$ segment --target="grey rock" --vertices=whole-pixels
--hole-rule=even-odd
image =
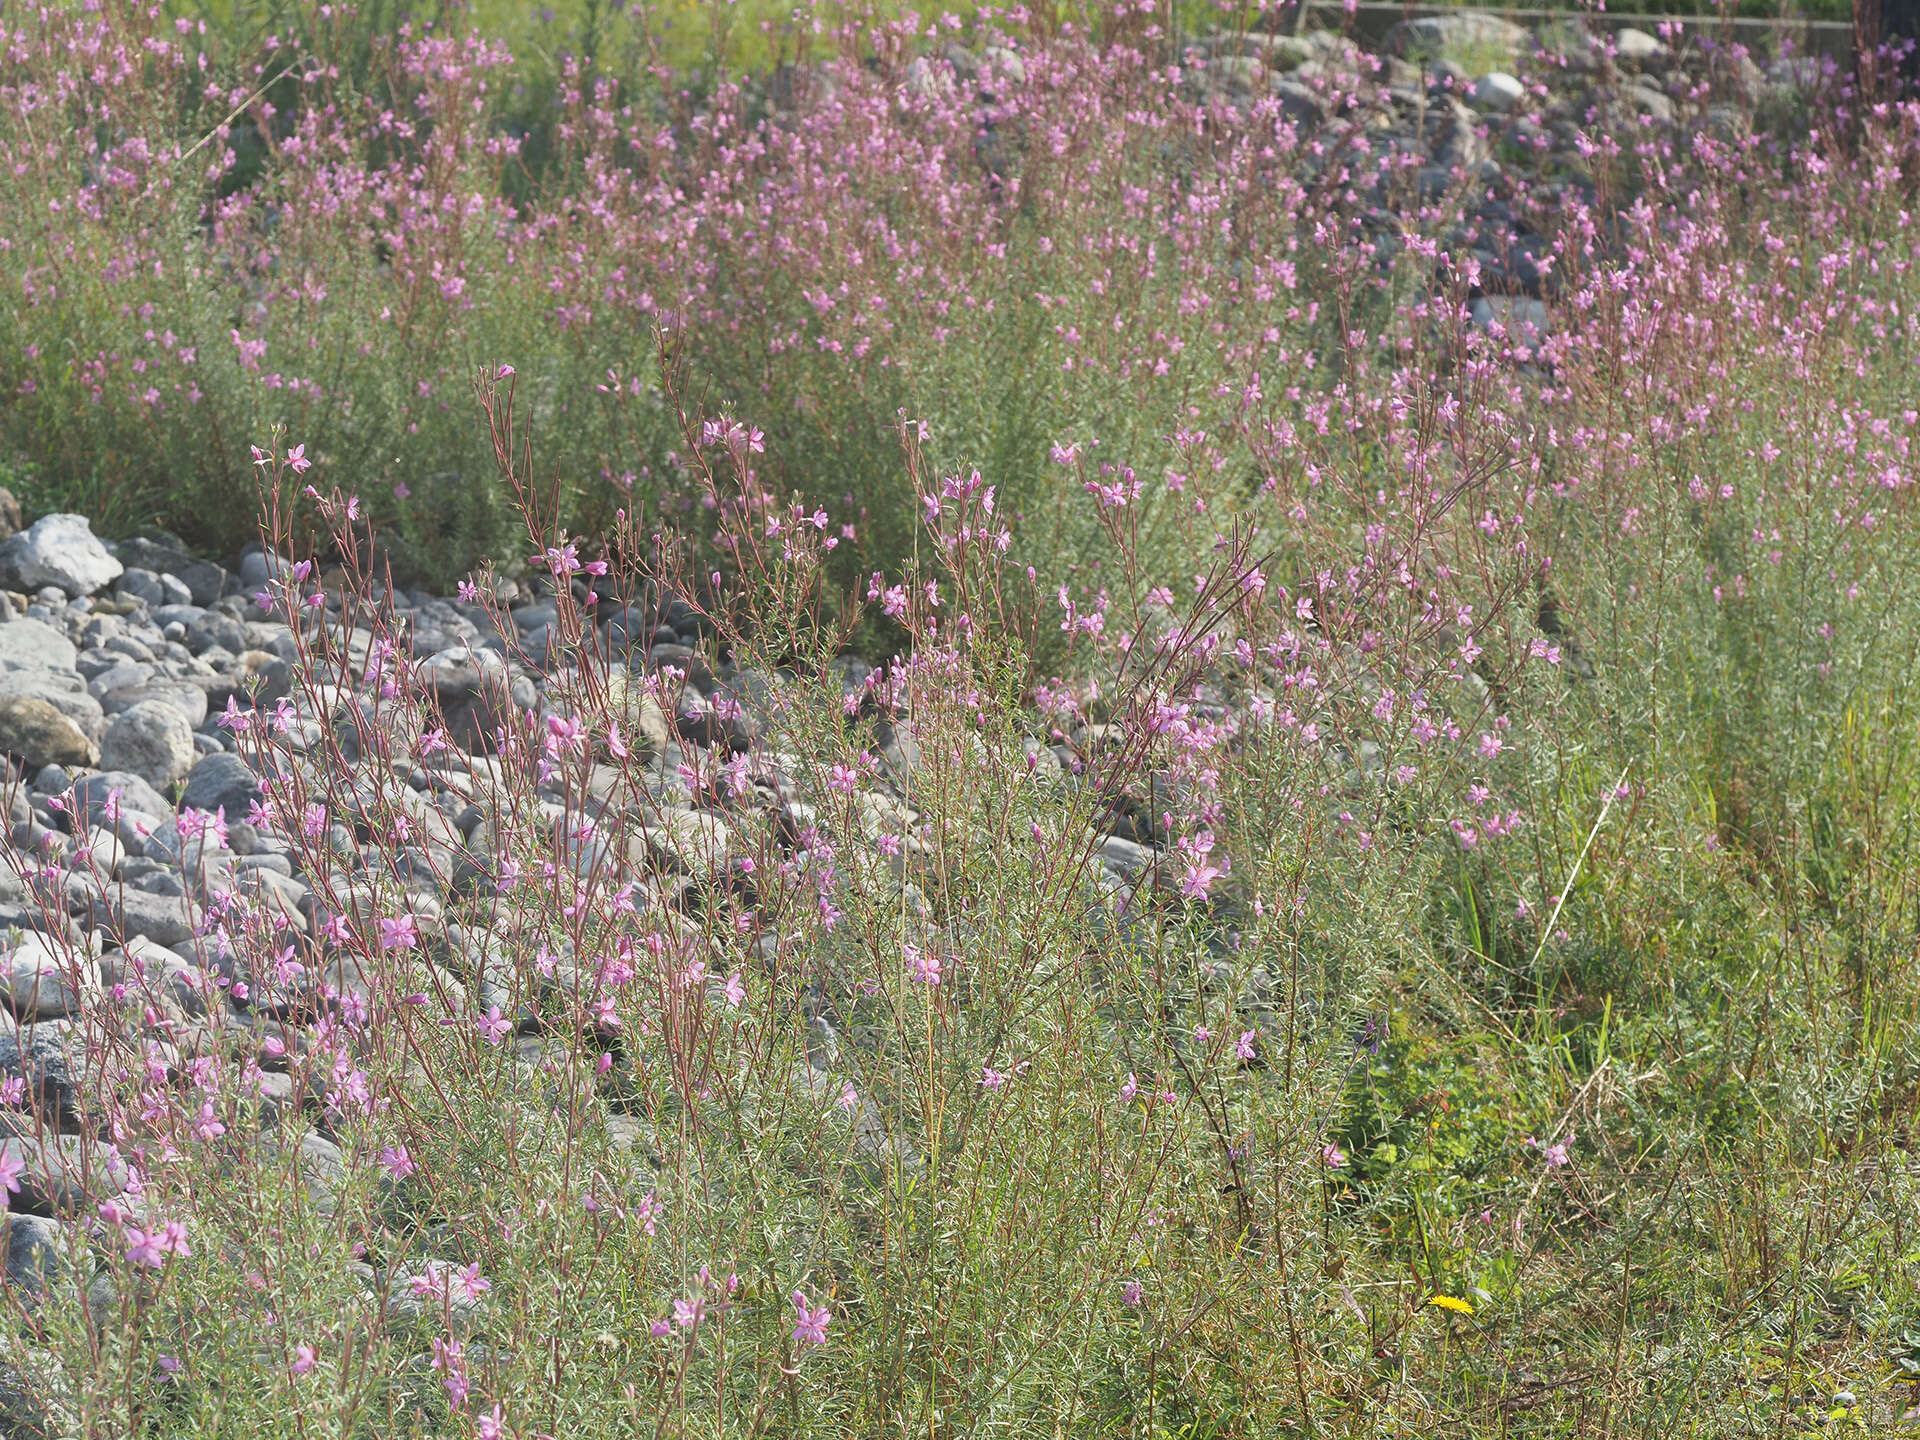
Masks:
[[[124,1162],[102,1145],[73,1133],[36,1137],[16,1136],[0,1140],[0,1152],[21,1165],[18,1192],[10,1197],[10,1208],[21,1213],[46,1217],[78,1214],[125,1192],[127,1172]]]
[[[244,622],[214,610],[208,610],[197,620],[189,623],[185,643],[195,655],[205,655],[218,648],[235,657],[249,648],[247,627]]]
[[[1516,348],[1537,349],[1551,334],[1549,314],[1543,301],[1522,296],[1477,296],[1469,302],[1469,313],[1476,328]]]
[[[30,1107],[43,1119],[63,1132],[77,1132],[94,1092],[95,1077],[82,1039],[66,1021],[42,1022],[20,1027],[0,1020],[0,1079],[20,1078],[25,1082]]]
[[[9,1213],[6,1217],[4,1281],[13,1299],[29,1313],[70,1273],[73,1260],[84,1252],[84,1234],[76,1227],[45,1216]],[[20,1433],[17,1429],[0,1431],[10,1435]]]
[[[1526,96],[1526,88],[1517,77],[1502,71],[1492,71],[1478,77],[1469,89],[1468,102],[1474,109],[1483,113],[1504,114],[1514,109]]]
[[[87,518],[72,514],[54,514],[43,517],[32,526],[0,543],[0,584],[33,591],[45,586],[56,586],[71,598],[89,595],[109,585],[123,573],[123,567],[94,536]]]
[[[301,1137],[299,1144],[299,1165],[309,1199],[318,1214],[324,1217],[333,1215],[335,1208],[335,1193],[347,1180],[347,1169],[344,1155],[337,1145],[317,1134],[309,1132]]]
[[[1487,12],[1467,11],[1461,13],[1420,17],[1395,23],[1383,36],[1381,48],[1385,54],[1413,57],[1495,49],[1517,56],[1532,42],[1530,32],[1522,26]]]
[[[88,693],[98,701],[111,692],[138,687],[148,682],[154,675],[154,665],[102,651],[80,656],[76,668],[86,680]],[[98,663],[103,657],[106,664]]]
[[[206,612],[204,607],[182,602],[158,608],[153,615],[153,622],[164,631],[177,624],[180,628],[180,634],[184,636],[188,627],[202,618]]]
[[[1614,33],[1612,40],[1616,58],[1622,61],[1639,64],[1664,58],[1669,52],[1666,44],[1651,34],[1633,27],[1625,27]]]
[[[230,820],[245,816],[262,791],[259,779],[245,761],[236,755],[223,752],[202,757],[192,765],[183,796],[183,804],[189,808],[212,812],[223,809]]]
[[[157,790],[166,790],[185,778],[196,760],[192,728],[179,710],[159,700],[145,700],[118,714],[108,726],[101,745],[99,762],[109,768],[138,774]]]
[[[105,929],[111,939],[123,945],[137,937],[144,937],[164,946],[178,945],[192,938],[195,932],[193,906],[185,896],[157,894],[144,889],[114,885],[91,895],[87,917],[94,929]]]
[[[1100,843],[1096,853],[1106,867],[1121,877],[1131,879],[1151,867],[1157,858],[1154,851],[1136,842],[1117,836],[1106,836]]]
[[[1648,83],[1643,82],[1634,85],[1625,91],[1624,97],[1636,114],[1650,116],[1657,124],[1671,125],[1675,118],[1675,107],[1671,98]]]
[[[191,729],[198,729],[205,724],[209,711],[209,694],[204,687],[180,680],[151,679],[141,683],[109,691],[99,696],[103,712],[110,718],[143,703],[150,702],[160,703],[179,713]]]
[[[142,537],[138,537],[121,543],[118,554],[122,564],[173,579],[186,587],[188,601],[200,605],[210,605],[222,595],[228,573],[219,566],[196,558],[176,547]]]
[[[98,967],[89,955],[71,953],[41,935],[28,936],[7,955],[0,956],[0,1000],[21,1020],[50,1019],[76,1013],[87,997],[99,995]]]
[[[77,655],[76,647],[60,631],[38,620],[23,619],[0,626],[0,668],[17,669],[74,671]]]
[[[127,771],[104,770],[81,778],[74,785],[76,800],[83,808],[89,825],[112,824],[112,818],[107,813],[110,803],[123,817],[129,813],[149,817],[154,825],[173,815],[173,807],[141,776]]]
[[[69,718],[90,738],[96,739],[104,733],[105,723],[100,703],[87,692],[79,674],[70,668],[9,667],[0,662],[0,696],[42,699]],[[25,620],[0,627],[0,637],[38,622]]]
[[[115,595],[123,599],[133,599],[143,602],[151,609],[170,602],[172,598],[163,586],[161,577],[156,572],[138,567],[130,567],[124,572],[115,588]]]
[[[249,588],[261,587],[271,579],[285,577],[292,569],[291,563],[278,555],[262,551],[257,545],[249,548],[241,557],[239,575],[242,583]]]

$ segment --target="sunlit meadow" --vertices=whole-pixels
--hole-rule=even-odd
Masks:
[[[1742,70],[1717,54],[1673,127],[1594,121],[1566,156],[1492,135],[1541,310],[1491,286],[1488,176],[1472,158],[1438,174],[1367,120],[1385,72],[1320,78],[1325,121],[1207,80],[1244,38],[1176,49],[1156,5],[1065,13],[770,17],[752,66],[671,52],[642,12],[537,65],[488,32],[320,5],[253,22],[115,3],[0,11],[0,463],[31,514],[78,508],[109,536],[158,522],[218,555],[258,539],[274,554],[244,613],[292,657],[275,682],[229,698],[217,726],[264,779],[243,812],[189,808],[151,835],[99,789],[10,796],[16,897],[39,912],[65,1015],[0,1034],[1,1178],[14,1209],[0,1299],[0,1433],[54,1436],[1352,1436],[1894,1433],[1920,1369],[1916,1169],[1920,577],[1913,495],[1920,107],[1871,73],[1728,100]],[[121,852],[164,845],[195,910],[172,956],[63,923],[114,910]],[[425,588],[500,644],[422,655],[411,628]],[[282,855],[306,890],[225,884],[238,849]]]

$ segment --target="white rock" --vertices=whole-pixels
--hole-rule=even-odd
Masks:
[[[94,535],[86,517],[72,514],[48,514],[26,530],[0,544],[0,581],[12,588],[32,592],[51,584],[73,597],[87,596],[109,585],[123,574],[123,568]]]
[[[101,744],[101,769],[129,771],[141,777],[157,790],[164,791],[185,778],[196,760],[193,732],[186,719],[176,708],[159,701],[143,701],[122,712],[109,724]]]
[[[1509,73],[1494,71],[1482,75],[1475,80],[1469,92],[1469,102],[1475,109],[1485,113],[1504,113],[1514,108],[1527,93],[1521,81]]]
[[[1625,27],[1613,35],[1613,43],[1617,59],[1635,62],[1642,62],[1664,56],[1669,51],[1665,43],[1645,31],[1632,27]]]

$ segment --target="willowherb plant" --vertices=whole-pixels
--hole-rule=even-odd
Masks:
[[[559,1434],[943,1429],[1448,1430],[1560,1401],[1505,1380],[1509,1344],[1587,1356],[1613,1389],[1697,1403],[1727,1315],[1761,1314],[1755,1346],[1814,1331],[1862,1353],[1871,1307],[1834,1299],[1872,1266],[1885,1318],[1899,1301],[1899,1176],[1847,1171],[1845,1149],[1910,1102],[1908,914],[1912,647],[1910,289],[1914,107],[1893,102],[1784,152],[1731,138],[1594,147],[1593,195],[1564,191],[1550,336],[1469,330],[1469,259],[1407,239],[1419,297],[1391,311],[1341,228],[1351,174],[1305,196],[1274,115],[1194,102],[1162,65],[1078,40],[1033,55],[996,131],[1038,163],[961,171],[966,111],[896,30],[789,129],[709,124],[687,173],[733,180],[568,213],[663,260],[663,503],[638,486],[600,537],[538,481],[552,371],[486,356],[476,436],[541,584],[516,611],[484,570],[440,602],[394,584],[372,507],[316,442],[260,448],[269,579],[248,613],[293,657],[219,717],[249,773],[237,803],[151,825],[94,775],[22,807],[10,860],[42,926],[8,955],[0,1187],[41,1225],[8,1228],[14,1303],[0,1400],[53,1432]],[[1046,415],[1021,469],[962,463],[889,380],[941,352],[939,303],[1040,308],[1084,431]],[[357,218],[459,190],[479,136],[457,126],[493,58],[429,39],[404,52],[432,131]],[[897,516],[813,483],[763,409],[883,419]],[[696,409],[692,355],[757,357],[781,285],[799,276],[818,381]],[[284,225],[313,242],[369,173],[331,155],[352,127],[320,106],[299,116]],[[423,316],[446,314],[448,265],[513,226],[483,198],[391,242]],[[1288,229],[1315,223],[1313,299],[1244,238]],[[1421,1052],[1443,1025],[1500,1058],[1466,1079]],[[135,848],[182,892],[146,914],[125,863]],[[586,126],[611,155],[641,122],[598,98]],[[1600,1272],[1622,1277],[1600,1324],[1580,1317]],[[1809,1177],[1780,1222],[1766,1172]],[[1846,1264],[1817,1280],[1816,1212]],[[831,178],[849,152],[873,159],[864,191]],[[1174,327],[1149,342],[1112,322],[1152,314]],[[776,266],[783,232],[821,242]]]

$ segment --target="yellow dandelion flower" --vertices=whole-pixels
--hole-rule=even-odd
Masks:
[[[1429,1297],[1428,1304],[1462,1314],[1474,1314],[1474,1306],[1465,1299],[1443,1294],[1436,1294]]]

